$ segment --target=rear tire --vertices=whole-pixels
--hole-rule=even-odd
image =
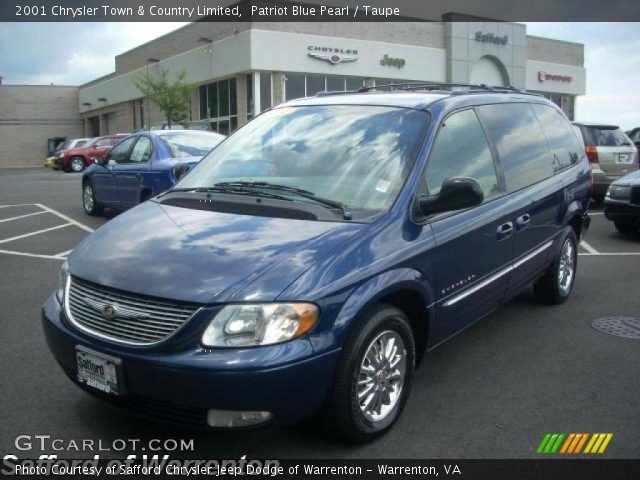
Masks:
[[[559,304],[565,301],[569,296],[572,290],[575,279],[577,268],[577,236],[572,228],[568,226],[561,238],[560,247],[552,263],[543,276],[534,285],[534,291],[538,300],[544,303],[551,304]]]
[[[98,215],[103,212],[103,207],[98,204],[95,197],[95,191],[90,181],[88,181],[83,184],[83,192],[82,197],[84,210],[87,215],[94,216]]]
[[[618,220],[614,222],[615,227],[620,233],[627,234],[631,234],[635,233],[638,229],[638,224],[631,221],[625,220]]]
[[[79,156],[78,156],[71,158],[69,165],[69,171],[77,173],[83,171],[85,168],[85,162],[83,158]]]
[[[389,305],[380,304],[362,317],[346,340],[337,370],[334,386],[329,396],[329,411],[332,424],[338,431],[342,437],[353,443],[365,443],[373,440],[388,431],[399,417],[406,403],[410,391],[415,369],[415,339],[408,320],[402,311]]]

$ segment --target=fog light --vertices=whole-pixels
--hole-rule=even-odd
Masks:
[[[273,413],[266,411],[237,411],[210,409],[207,415],[207,422],[210,427],[243,427],[255,425],[268,421],[273,417]]]

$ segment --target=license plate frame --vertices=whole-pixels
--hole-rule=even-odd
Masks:
[[[632,162],[632,157],[633,156],[627,153],[618,154],[617,160],[617,163],[622,164],[628,164]]]
[[[121,359],[77,344],[75,349],[77,372],[76,378],[78,382],[90,388],[106,394],[120,396],[126,394],[123,371],[123,363]]]

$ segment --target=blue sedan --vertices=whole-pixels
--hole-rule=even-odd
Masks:
[[[175,176],[175,166],[180,165],[184,169],[190,169],[205,155],[223,140],[225,136],[211,132],[183,130],[179,131],[159,131],[140,132],[126,138],[111,149],[105,157],[96,158],[96,162],[85,171],[82,182],[82,196],[85,212],[90,215],[97,215],[106,207],[122,210],[132,207],[170,188],[177,180]]]

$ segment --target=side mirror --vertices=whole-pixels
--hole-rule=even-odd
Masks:
[[[99,165],[104,166],[105,164],[105,157],[95,157],[94,160],[95,163]]]
[[[484,196],[481,187],[478,182],[474,179],[466,177],[452,177],[447,179],[443,182],[439,194],[434,196],[422,196],[419,200],[419,209],[422,214],[427,215],[443,212],[459,210],[476,206],[482,203]]]
[[[174,177],[176,182],[178,181],[187,174],[190,170],[190,166],[187,164],[183,163],[179,163],[174,166],[173,171],[173,175]]]

